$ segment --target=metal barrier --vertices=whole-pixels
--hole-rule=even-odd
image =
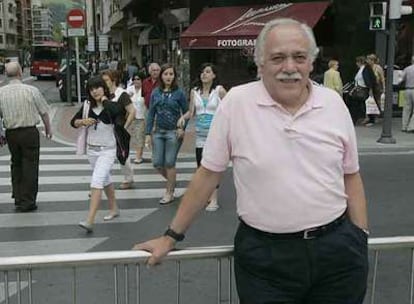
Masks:
[[[113,267],[113,278],[114,294],[113,303],[119,304],[121,292],[118,285],[119,278],[118,267],[123,265],[124,282],[123,303],[130,303],[129,269],[128,265],[135,265],[135,303],[141,303],[141,267],[149,257],[149,253],[141,251],[113,251],[109,252],[98,252],[75,254],[41,255],[37,256],[21,256],[0,258],[0,270],[4,276],[4,303],[9,304],[12,297],[9,291],[11,274],[15,273],[16,281],[16,298],[15,303],[35,303],[33,296],[33,284],[32,271],[40,269],[60,268],[70,268],[72,273],[72,303],[85,303],[85,301],[78,301],[77,289],[78,271],[80,267],[109,265]],[[226,284],[228,288],[227,294],[229,298],[224,303],[238,303],[237,296],[234,291],[234,282],[232,261],[233,251],[233,246],[221,246],[219,247],[208,247],[190,248],[173,251],[166,257],[164,261],[174,261],[176,266],[176,303],[181,303],[181,262],[191,260],[217,259],[217,303],[223,303],[222,295],[222,285]],[[404,237],[374,238],[369,239],[369,248],[374,257],[370,296],[370,304],[375,303],[375,295],[377,284],[378,264],[380,252],[398,249],[411,249],[411,259],[409,303],[413,304],[414,282],[414,237]],[[21,295],[22,281],[22,274],[27,272],[28,301],[24,302]],[[223,281],[222,274],[222,260],[228,260],[227,283]]]

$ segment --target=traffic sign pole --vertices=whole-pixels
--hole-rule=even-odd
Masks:
[[[78,104],[81,104],[81,89],[80,72],[80,68],[79,63],[80,65],[79,58],[79,38],[77,37],[75,37],[75,43],[76,61],[76,70],[77,84],[77,88]]]
[[[78,36],[84,36],[84,31],[83,27],[85,19],[84,13],[82,9],[74,8],[76,9],[71,9],[67,15],[67,22],[70,27],[69,31],[70,35],[67,36],[75,36],[76,70],[76,80],[78,105],[81,103],[81,88],[80,73],[79,50],[79,40]],[[70,69],[70,60],[68,63],[68,69]]]

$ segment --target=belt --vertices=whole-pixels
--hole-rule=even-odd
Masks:
[[[272,233],[259,230],[248,225],[241,219],[240,220],[242,226],[251,230],[258,234],[274,239],[303,239],[307,240],[317,238],[328,233],[334,231],[338,227],[345,221],[346,217],[346,212],[339,217],[333,221],[325,225],[309,228],[301,231],[290,233]]]
[[[24,130],[25,129],[36,128],[36,126],[26,126],[24,127],[19,127],[11,129],[7,129],[10,131]]]

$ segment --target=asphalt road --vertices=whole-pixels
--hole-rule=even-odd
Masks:
[[[42,139],[41,180],[39,192],[39,210],[28,217],[22,214],[15,214],[10,196],[9,165],[7,148],[0,149],[0,256],[71,252],[91,252],[119,250],[128,250],[136,243],[158,235],[163,232],[177,209],[178,201],[169,206],[159,206],[158,201],[164,183],[157,179],[157,173],[147,164],[135,167],[136,180],[143,174],[151,180],[135,182],[136,188],[130,193],[118,191],[121,217],[111,223],[98,223],[93,235],[87,235],[77,227],[77,222],[86,215],[88,207],[87,199],[89,170],[86,159],[75,158],[73,149]],[[413,214],[414,156],[391,152],[383,155],[361,155],[360,162],[368,199],[371,237],[414,235]],[[203,212],[188,232],[185,240],[179,247],[231,245],[237,225],[234,188],[230,168],[224,177],[219,190],[219,200],[221,207],[217,212]],[[376,303],[409,303],[409,279],[411,260],[410,251],[397,251],[381,255],[377,285]],[[181,264],[182,303],[217,303],[216,294],[217,264],[214,260],[204,261],[191,261]],[[84,268],[78,271],[78,303],[114,303],[113,271],[111,267]],[[175,303],[176,269],[174,264],[167,263],[154,269],[141,269],[142,303]],[[35,303],[71,303],[71,270],[48,270],[33,272]],[[183,176],[177,187],[184,189],[188,183],[189,177],[195,170],[194,158],[180,158],[178,172]],[[33,81],[48,98],[55,103],[59,97],[54,81]],[[130,299],[135,301],[134,274],[135,268],[131,266],[129,274],[131,288],[129,292]],[[119,269],[119,287],[124,285],[122,269]],[[22,284],[22,295],[27,297],[28,287]],[[227,304],[228,295],[225,289],[221,301]],[[114,172],[115,178],[121,178],[121,173],[117,168]],[[223,261],[223,273],[228,265]],[[121,290],[121,304],[125,300]],[[0,284],[0,302],[3,301]],[[14,276],[11,272],[9,280],[13,281]],[[223,288],[227,287],[224,275]],[[104,201],[101,208],[107,209]]]

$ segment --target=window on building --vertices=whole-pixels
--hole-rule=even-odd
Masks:
[[[3,44],[4,42],[3,35],[0,35],[0,44]]]
[[[0,28],[2,28],[3,27],[2,20],[1,18],[0,20]]]

